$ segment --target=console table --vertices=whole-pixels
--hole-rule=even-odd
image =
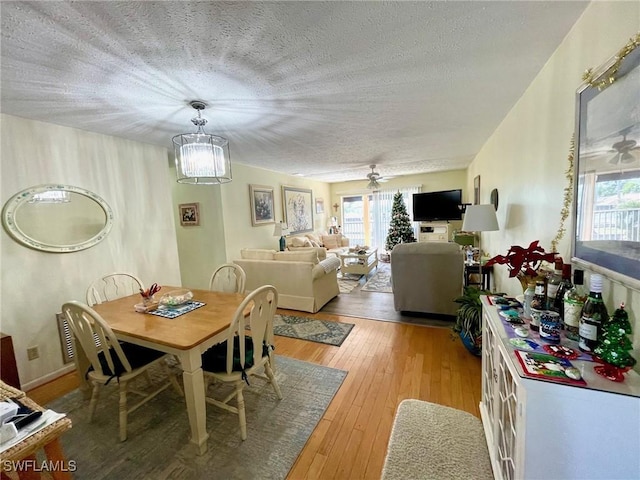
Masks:
[[[341,274],[358,274],[365,275],[369,274],[378,263],[377,252],[377,248],[367,250],[365,253],[351,252],[347,251],[337,254],[341,262]]]
[[[495,479],[531,479],[552,478],[573,479],[596,478],[639,478],[640,471],[640,376],[632,370],[626,373],[624,382],[618,383],[607,380],[593,371],[594,362],[570,360],[581,372],[587,386],[571,385],[526,377],[505,329],[512,327],[505,326],[487,296],[483,296],[482,392],[480,410]],[[530,334],[531,340],[543,343],[535,334]],[[575,342],[566,346],[574,347]]]

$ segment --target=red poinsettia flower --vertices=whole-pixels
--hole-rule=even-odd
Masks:
[[[487,261],[486,266],[491,266],[495,264],[506,264],[510,270],[509,277],[516,277],[519,273],[531,277],[536,277],[538,269],[543,261],[552,262],[555,260],[556,253],[546,253],[543,248],[539,246],[539,241],[537,240],[530,244],[528,248],[524,248],[519,246],[511,246],[506,255],[498,255]]]

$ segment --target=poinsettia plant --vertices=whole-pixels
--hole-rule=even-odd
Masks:
[[[556,253],[546,253],[544,249],[539,246],[539,241],[537,240],[531,243],[527,249],[519,246],[511,246],[506,255],[497,255],[487,261],[486,266],[490,266],[496,264],[507,264],[509,271],[509,277],[523,276],[533,278],[538,276],[538,270],[543,261],[550,262],[554,262]]]

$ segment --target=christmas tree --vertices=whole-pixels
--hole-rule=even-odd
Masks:
[[[398,192],[394,195],[392,207],[390,226],[386,240],[385,247],[388,252],[391,252],[394,246],[400,243],[407,243],[416,242],[413,230],[411,226],[410,218],[407,212],[406,206],[404,202],[402,193]]]
[[[631,325],[628,319],[628,314],[625,310],[624,302],[617,308],[610,320],[603,325],[602,330],[602,335],[599,346],[594,349],[594,354],[606,364],[604,365],[595,367],[596,372],[611,380],[618,381],[622,381],[624,372],[634,365],[637,361],[628,353],[634,347],[628,336],[632,331]]]

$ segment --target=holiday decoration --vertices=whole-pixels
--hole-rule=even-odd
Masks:
[[[511,246],[506,255],[498,255],[487,261],[486,266],[491,266],[495,264],[507,264],[509,271],[509,277],[517,277],[525,291],[529,283],[535,283],[536,279],[540,276],[539,269],[543,261],[550,262],[554,262],[556,253],[546,253],[544,249],[538,245],[540,241],[536,240],[529,245],[527,249],[519,246]]]
[[[400,243],[409,243],[416,242],[413,230],[403,197],[402,193],[398,192],[394,195],[391,216],[390,226],[386,240],[385,247],[388,252],[391,252],[394,246]]]
[[[628,314],[625,310],[625,306],[623,302],[618,309],[616,309],[610,320],[603,325],[600,345],[593,350],[597,360],[604,363],[593,368],[599,374],[610,380],[620,382],[624,380],[624,373],[634,366],[637,361],[628,353],[633,347],[628,335],[632,333],[631,325],[628,319]]]

